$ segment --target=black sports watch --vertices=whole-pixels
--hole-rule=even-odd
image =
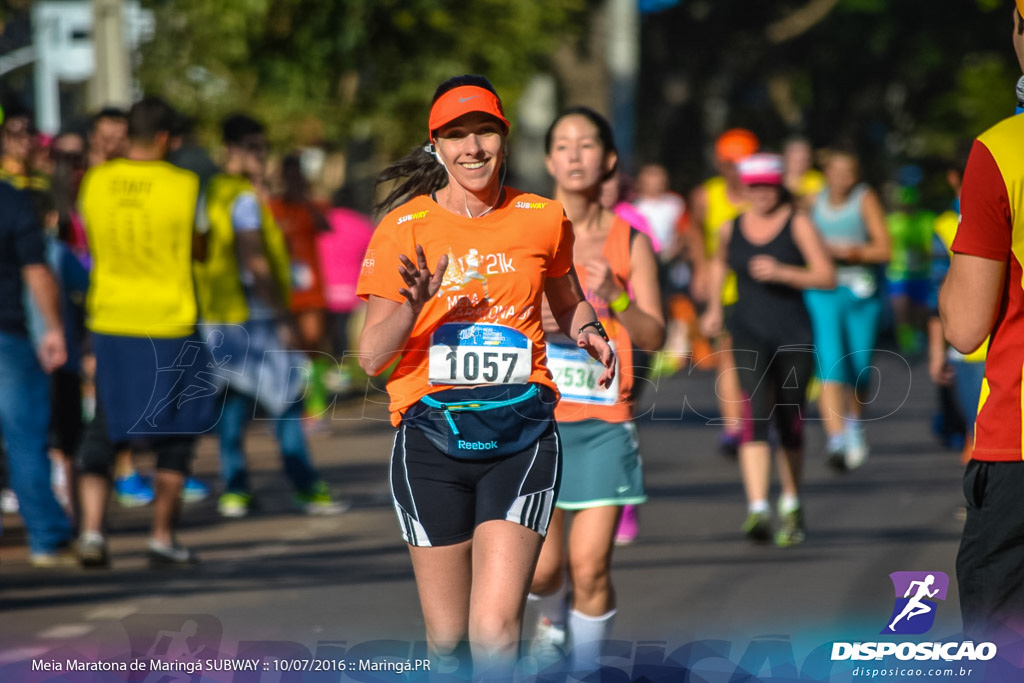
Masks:
[[[577,333],[577,337],[584,330],[589,327],[595,328],[603,340],[610,341],[610,339],[602,323],[598,320],[594,320],[581,325]]]

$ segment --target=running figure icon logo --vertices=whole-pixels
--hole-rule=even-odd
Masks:
[[[890,574],[895,593],[895,604],[887,626],[881,633],[886,634],[903,634],[908,635],[925,633],[933,626],[936,614],[937,604],[935,600],[945,600],[949,585],[949,578],[947,574],[938,571],[924,572],[903,571]]]

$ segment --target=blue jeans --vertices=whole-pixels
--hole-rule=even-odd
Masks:
[[[255,417],[256,401],[250,397],[228,388],[219,425],[221,472],[225,492],[238,493],[248,493],[248,477],[243,446],[246,424]],[[310,462],[301,421],[303,406],[300,402],[295,404],[279,417],[273,419],[276,438],[282,455],[284,471],[297,491],[305,492],[311,489],[318,477]]]
[[[50,416],[50,381],[38,362],[34,348],[28,337],[0,331],[0,429],[6,450],[10,485],[18,497],[20,509],[28,534],[30,551],[34,553],[52,553],[71,538],[70,523],[55,497],[51,487],[51,465],[47,448]]]

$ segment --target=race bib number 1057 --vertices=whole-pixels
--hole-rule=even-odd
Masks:
[[[490,384],[520,384],[528,381],[532,371],[532,344],[529,338],[517,330],[502,325],[482,324],[448,323],[441,326],[432,334],[429,355],[429,380],[431,384],[469,385]]]

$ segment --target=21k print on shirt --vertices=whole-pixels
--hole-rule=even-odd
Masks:
[[[448,213],[427,196],[416,197],[384,218],[375,232],[365,258],[357,292],[363,298],[374,295],[401,303],[405,300],[397,291],[406,286],[398,272],[400,253],[415,259],[416,245],[422,246],[429,269],[433,270],[442,254],[449,260],[438,294],[424,305],[389,385],[392,411],[401,411],[429,392],[444,385],[487,383],[487,375],[517,383],[528,381],[555,387],[544,360],[543,334],[540,321],[540,306],[546,277],[560,277],[571,269],[573,235],[559,203],[509,189],[504,204],[483,217],[472,219]],[[459,342],[472,342],[478,347],[467,355]],[[498,364],[490,372],[484,376],[486,362]],[[438,356],[443,356],[448,366],[443,369]],[[456,363],[453,381],[451,363]],[[514,369],[510,353],[516,357]],[[447,325],[462,325],[457,330]]]

